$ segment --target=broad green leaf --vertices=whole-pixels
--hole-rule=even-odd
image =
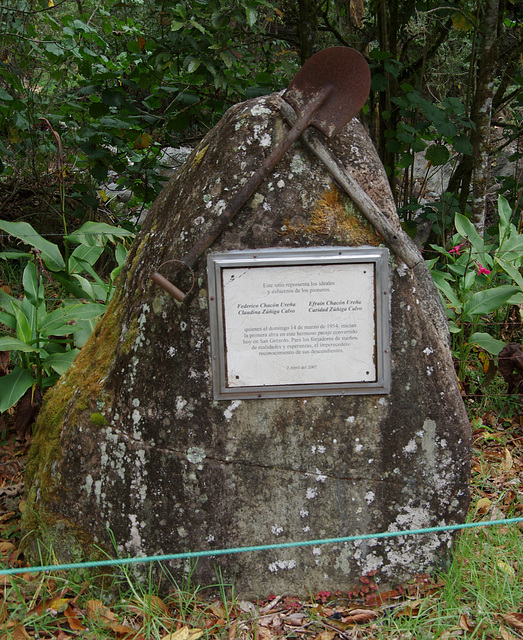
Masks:
[[[86,304],[75,304],[60,308],[48,314],[40,325],[39,330],[42,336],[46,337],[50,335],[66,335],[74,332],[74,325],[66,324],[75,321],[96,318],[103,314],[106,309],[106,305],[98,303],[88,303]]]
[[[14,331],[16,327],[16,322],[15,318],[12,314],[2,311],[0,311],[0,323],[5,325]]]
[[[508,258],[507,254],[514,252],[516,255],[513,257],[519,257],[523,252],[523,235],[517,234],[517,233],[507,238],[500,249],[499,253],[502,253],[503,257]]]
[[[81,277],[74,273],[70,276],[64,272],[57,272],[53,274],[54,279],[62,285],[66,291],[76,298],[81,299],[87,297],[89,297],[76,280]]]
[[[63,375],[72,364],[74,360],[81,350],[78,349],[73,349],[64,353],[58,353],[49,355],[45,360],[45,365],[50,367],[59,374]]]
[[[465,155],[472,155],[473,148],[468,137],[464,134],[459,134],[461,135],[454,137],[453,144],[456,151]]]
[[[21,308],[17,307],[16,305],[12,305],[13,313],[16,319],[16,333],[19,340],[26,344],[30,344],[32,339],[32,334],[31,325],[28,319],[24,313]]]
[[[119,266],[123,266],[124,263],[127,256],[128,251],[127,250],[123,245],[119,243],[116,247],[115,254],[116,261]]]
[[[97,297],[95,294],[92,283],[84,277],[73,273],[73,277],[78,281],[79,285],[84,293],[84,295],[76,296],[81,298],[86,297],[93,301],[97,299]]]
[[[500,220],[499,223],[499,240],[501,247],[503,246],[503,240],[505,239],[505,235],[511,221],[512,213],[513,213],[509,203],[503,196],[498,196],[498,212]]]
[[[193,73],[194,72],[198,69],[201,64],[201,60],[198,59],[193,57],[189,57],[188,60],[189,60],[187,69],[189,73]]]
[[[378,60],[385,60],[391,58],[392,58],[392,53],[391,53],[387,51],[383,51],[376,49],[375,49],[371,51],[370,50],[369,57]]]
[[[0,337],[0,351],[19,351],[27,353],[33,352],[37,352],[40,350],[33,346],[16,338],[8,336],[3,336],[5,337]]]
[[[34,379],[30,372],[26,369],[16,367],[12,372],[5,376],[0,377],[0,413],[1,413],[12,407],[34,383]]]
[[[117,267],[111,271],[110,278],[110,282],[113,283],[121,271],[123,267],[124,266],[119,266]]]
[[[89,319],[87,320],[81,320],[76,323],[73,328],[74,341],[76,345],[79,349],[83,347],[89,338],[93,331],[95,326],[98,321],[97,319]]]
[[[82,263],[85,262],[93,266],[103,252],[103,246],[99,245],[93,245],[95,246],[80,244],[73,252],[70,257],[69,265],[70,271],[82,271],[83,269]]]
[[[498,355],[500,351],[504,348],[505,344],[503,341],[493,338],[490,334],[481,332],[476,332],[470,337],[469,342],[478,346],[493,355]]]
[[[0,252],[0,259],[12,259],[27,258],[31,257],[31,254],[27,252],[15,251],[2,251],[4,252]]]
[[[463,317],[470,317],[480,315],[486,315],[500,308],[509,301],[512,296],[520,293],[520,288],[512,285],[501,285],[501,286],[477,292],[470,297],[466,302],[463,308]]]
[[[466,291],[470,291],[472,288],[474,284],[476,277],[476,271],[474,270],[468,270],[470,271],[466,272],[463,278],[463,290]]]
[[[458,313],[460,313],[462,309],[462,304],[456,295],[453,288],[447,280],[441,274],[437,273],[432,273],[433,279],[439,291],[446,297],[450,304],[456,311]]]
[[[204,26],[197,22],[196,20],[192,19],[189,22],[192,26],[203,34],[207,34],[207,31]]]
[[[23,282],[25,295],[31,304],[36,307],[40,306],[44,300],[44,290],[43,283],[37,272],[34,262],[30,261],[26,266],[23,273]]]
[[[236,61],[235,57],[233,55],[230,51],[226,50],[220,52],[220,57],[228,69],[232,68]]]
[[[109,106],[116,107],[121,107],[125,105],[125,96],[122,91],[109,89],[102,89],[101,95],[103,103]]]
[[[83,267],[84,271],[88,274],[97,282],[99,286],[103,287],[106,293],[108,291],[109,287],[102,279],[89,263],[85,262],[82,262]]]
[[[18,307],[21,305],[21,301],[13,297],[6,293],[0,288],[0,308],[4,309],[8,313],[12,314],[12,306],[13,304]]]
[[[520,288],[523,292],[523,277],[517,268],[513,266],[513,264],[501,258],[496,258],[496,261],[501,267],[513,280]]]
[[[75,319],[82,320],[94,318],[98,317],[104,313],[107,308],[105,304],[97,303],[89,303],[85,304],[81,304],[71,305],[67,307],[64,316],[69,320]]]
[[[446,137],[451,137],[457,135],[457,128],[455,124],[449,120],[441,122],[433,122],[436,128],[440,134]]]
[[[122,228],[113,226],[106,223],[88,221],[82,225],[82,227],[66,237],[68,240],[75,243],[91,246],[105,245],[105,241],[109,239],[114,241],[114,238],[133,238],[135,233]]]
[[[451,334],[457,334],[461,333],[462,329],[462,328],[458,326],[453,322],[449,322],[449,330]]]
[[[71,321],[71,319],[66,317],[63,307],[61,307],[46,315],[40,323],[38,329],[41,336],[47,338],[52,335],[61,336],[72,333],[73,327],[66,323]]]
[[[443,145],[432,145],[426,150],[425,155],[426,160],[435,166],[443,165],[447,163],[450,157],[450,153],[448,149]]]
[[[467,238],[475,250],[479,254],[483,254],[485,250],[483,240],[470,220],[461,214],[456,212],[455,219],[455,225],[458,232],[463,238]]]
[[[32,305],[28,299],[25,295],[21,302],[20,308],[22,312],[25,316],[28,322],[31,329],[31,339],[33,342],[36,336],[37,326],[37,322],[46,316],[47,312],[46,313],[45,302],[42,302],[38,308]]]
[[[42,258],[49,269],[53,271],[59,271],[65,269],[65,263],[57,245],[48,241],[39,234],[36,231],[29,223],[23,222],[9,222],[4,220],[0,220],[0,229],[13,236],[20,239],[27,244],[34,247],[40,251]]]

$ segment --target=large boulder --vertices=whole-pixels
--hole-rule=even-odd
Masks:
[[[46,396],[27,464],[27,506],[22,524],[31,541],[53,544],[55,556],[62,562],[93,555],[95,546],[113,553],[135,556],[239,547],[422,528],[463,522],[469,504],[469,424],[461,398],[445,331],[432,315],[437,293],[391,253],[391,391],[384,394],[217,400],[213,399],[207,274],[203,258],[192,272],[178,262],[220,214],[237,189],[261,163],[288,129],[279,115],[277,95],[236,104],[196,148],[180,172],[162,190],[134,244],[109,309],[69,371]],[[234,582],[239,593],[248,596],[351,588],[360,576],[375,570],[382,583],[402,581],[447,561],[453,533],[447,532],[201,558],[194,569],[192,579],[204,584],[215,583],[217,565],[224,580]],[[347,196],[336,187],[326,169],[297,142],[210,249],[210,253],[244,249],[379,245],[381,240]],[[385,172],[361,123],[355,118],[328,144],[395,227],[400,228]],[[189,294],[181,304],[150,280],[157,270]],[[173,574],[182,578],[190,563],[182,561],[168,563]]]

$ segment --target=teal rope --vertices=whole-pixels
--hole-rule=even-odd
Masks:
[[[359,540],[367,540],[433,533],[471,528],[523,522],[523,517],[443,526],[419,529],[356,535],[344,537],[262,545],[213,550],[191,552],[108,560],[36,566],[11,569],[0,569],[0,575],[10,575],[46,571],[52,571],[135,564],[142,563],[225,555],[239,553],[282,549],[296,547],[300,547],[351,542]]]

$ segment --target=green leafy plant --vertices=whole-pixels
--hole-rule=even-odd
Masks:
[[[499,196],[498,203],[499,224],[489,237],[483,239],[469,220],[460,213],[456,213],[454,221],[457,232],[451,240],[452,248],[448,250],[440,245],[431,245],[441,256],[429,261],[432,275],[445,303],[453,340],[453,350],[459,365],[458,373],[461,380],[466,379],[466,371],[472,349],[478,348],[496,356],[505,344],[488,330],[487,316],[503,317],[507,306],[523,302],[523,278],[519,272],[523,262],[523,237],[512,222],[512,210],[506,199]]]
[[[76,245],[73,251],[66,251],[65,259],[58,245],[42,237],[30,224],[23,222],[11,222],[0,220],[0,229],[33,248],[29,251],[7,251],[0,253],[2,259],[28,259],[22,277],[23,297],[17,298],[0,289],[0,324],[6,327],[5,335],[0,338],[0,350],[16,354],[17,364],[9,374],[0,378],[0,413],[11,407],[32,387],[44,388],[53,384],[68,368],[91,333],[97,320],[104,312],[114,290],[114,282],[123,265],[127,252],[124,240],[134,237],[132,232],[103,223],[87,222],[79,229],[64,238],[66,248]],[[111,253],[116,265],[111,271],[107,279],[103,279],[95,269],[96,263],[105,252]],[[111,244],[115,251],[109,251]]]

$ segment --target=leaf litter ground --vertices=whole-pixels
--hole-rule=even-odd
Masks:
[[[379,575],[364,575],[350,593],[319,592],[306,601],[284,594],[275,594],[260,602],[241,601],[225,594],[218,600],[209,599],[204,588],[184,590],[172,586],[168,595],[160,596],[153,586],[136,585],[131,570],[122,569],[109,588],[85,581],[75,574],[60,572],[51,574],[31,573],[0,577],[0,640],[37,638],[63,640],[71,638],[130,640],[235,640],[270,640],[284,638],[299,640],[343,640],[432,638],[443,640],[452,638],[523,639],[523,526],[497,526],[462,531],[458,539],[454,561],[446,573],[438,575],[420,575],[408,583],[384,590],[379,588]],[[472,467],[472,498],[469,521],[478,521],[523,516],[523,418],[500,419],[491,412],[475,422]],[[20,544],[20,515],[23,510],[23,475],[29,440],[19,441],[7,421],[0,424],[0,553],[3,566],[16,567],[27,566]]]

